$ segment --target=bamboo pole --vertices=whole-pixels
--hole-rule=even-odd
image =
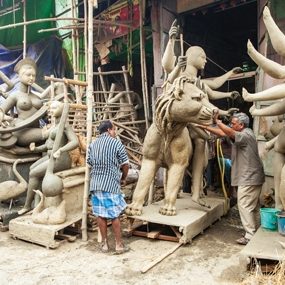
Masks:
[[[169,250],[165,252],[160,256],[158,257],[153,261],[149,264],[145,266],[141,269],[141,273],[145,273],[156,265],[164,259],[173,253],[180,247],[184,244],[180,243],[177,243],[174,247]]]
[[[129,73],[129,72],[126,68],[125,70],[113,71],[105,71],[97,72],[93,72],[93,75],[100,75],[98,74],[107,75],[120,74],[125,73]]]
[[[127,97],[128,103],[133,105],[132,100],[129,93],[130,91],[128,78],[128,74],[124,72],[123,74],[124,78],[126,91],[128,92],[127,95]],[[134,121],[134,116],[135,115],[131,114],[131,120]],[[122,66],[122,70],[125,71],[126,71],[126,70],[125,66]]]
[[[85,62],[85,68],[84,72],[85,76],[85,80],[87,81],[88,71],[88,42],[87,31],[88,27],[87,16],[88,11],[87,10],[87,0],[84,0],[84,16],[85,14],[84,21],[84,42]]]
[[[106,94],[107,93],[109,93],[109,90],[108,92],[106,86],[103,75],[102,74],[101,67],[98,67],[99,74],[98,74],[100,79],[101,85],[104,92],[103,96],[104,95],[105,102],[107,103],[108,98]]]
[[[78,66],[78,51],[77,32],[76,34],[77,29],[72,29],[72,53],[73,61],[72,59],[74,75],[74,80],[78,80],[78,74],[77,76]],[[75,91],[76,101],[77,103],[81,103],[81,98],[79,94],[79,89],[77,85],[75,87]],[[76,15],[75,14],[75,1],[73,0],[71,2],[71,8],[72,18],[75,19]],[[73,24],[76,25],[78,21],[74,20],[72,20]]]
[[[57,82],[61,82],[67,84],[77,85],[82,86],[88,86],[88,83],[83,81],[70,79],[64,78],[57,78],[46,76],[44,76],[44,80],[52,81]]]
[[[143,20],[143,16],[144,12],[145,2],[144,0],[139,0],[140,20],[140,49],[141,69],[142,87],[144,106],[145,117],[146,123],[146,129],[150,128],[149,127],[149,118],[148,113],[149,115],[149,110],[148,97],[146,72],[145,55],[145,44],[144,39]]]
[[[26,24],[24,25],[23,30],[23,59],[27,58],[26,57],[26,50],[27,46],[26,48],[27,42],[27,26]],[[24,23],[26,23],[26,4],[26,0],[23,0],[23,19]]]
[[[87,80],[88,84],[87,89],[87,104],[88,108],[87,113],[87,140],[86,144],[87,149],[86,160],[88,156],[88,149],[91,142],[92,136],[92,117],[93,95],[93,0],[88,0],[88,72],[88,76]],[[90,170],[87,163],[86,166],[85,176],[84,189],[83,206],[82,215],[82,228],[81,226],[82,234],[82,240],[86,242],[88,238],[87,231],[87,214],[88,199],[90,174]]]
[[[73,20],[84,21],[84,19],[80,18],[75,19],[68,17],[70,18],[60,18],[54,17],[56,18],[50,18],[38,19],[24,22],[20,23],[9,24],[4,26],[2,26],[1,25],[0,30],[4,30],[6,29],[18,27],[20,26],[33,24],[38,23],[53,21],[66,20]]]

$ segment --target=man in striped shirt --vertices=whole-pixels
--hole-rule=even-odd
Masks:
[[[125,148],[121,142],[115,138],[116,134],[115,128],[111,121],[103,121],[99,127],[100,136],[89,145],[87,162],[91,167],[90,178],[90,190],[92,202],[93,212],[97,217],[98,224],[102,237],[102,251],[106,253],[109,249],[107,238],[107,219],[111,219],[116,243],[115,251],[119,254],[127,251],[122,242],[121,233],[121,228],[119,216],[126,206],[126,203],[121,192],[121,185],[125,185],[129,167],[127,154]]]

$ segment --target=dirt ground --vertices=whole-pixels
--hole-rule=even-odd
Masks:
[[[193,239],[192,244],[188,244],[181,247],[146,273],[141,273],[142,268],[175,246],[174,242],[155,240],[139,237],[124,237],[124,242],[132,249],[123,255],[115,255],[111,252],[107,254],[101,253],[98,246],[96,232],[89,233],[89,241],[85,243],[78,239],[72,243],[64,243],[54,250],[19,240],[12,239],[7,232],[0,232],[0,285],[13,284],[28,285],[67,284],[71,285],[108,284],[150,284],[155,285],[166,284],[205,284],[209,285],[222,284],[239,284],[246,275],[245,267],[239,263],[239,253],[243,246],[235,245],[235,240],[241,236],[242,232],[236,207],[233,207],[228,214],[209,228],[202,234]],[[110,243],[113,248],[114,243]]]

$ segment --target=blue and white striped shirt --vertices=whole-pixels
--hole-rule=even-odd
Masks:
[[[120,166],[124,164],[128,163],[128,157],[125,148],[121,142],[117,139],[113,138],[107,133],[103,133],[94,141],[90,145],[88,151],[87,163],[92,167],[90,174],[90,186],[89,188],[90,192],[97,191],[104,191],[114,193],[120,193],[120,183],[121,177]]]

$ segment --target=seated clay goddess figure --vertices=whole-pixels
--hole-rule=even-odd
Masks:
[[[63,111],[64,103],[57,101],[53,101],[50,106],[50,110],[51,114],[54,119],[55,123],[50,129],[48,138],[44,144],[40,146],[37,146],[33,143],[30,144],[30,150],[33,152],[46,152],[46,155],[31,165],[30,169],[28,187],[27,195],[24,207],[23,209],[19,211],[19,214],[23,214],[30,210],[31,208],[34,196],[34,190],[40,189],[41,183],[43,179],[47,174],[47,169],[49,169],[50,159],[54,159],[54,165],[52,170],[55,172],[65,170],[71,168],[71,159],[68,152],[74,149],[78,146],[78,139],[71,126],[66,123],[63,129],[63,134],[59,134],[59,127],[61,116]],[[58,148],[55,152],[54,148],[55,140],[58,135],[61,135],[58,145]],[[53,157],[49,156],[53,153]]]
[[[44,141],[47,137],[47,132],[43,129],[39,129],[39,116],[34,115],[42,108],[43,104],[41,99],[31,91],[31,85],[35,82],[36,72],[36,63],[31,59],[27,58],[18,62],[15,69],[19,76],[19,84],[18,89],[14,91],[12,90],[5,100],[0,106],[0,126],[6,126],[1,128],[0,129],[0,147],[10,148],[16,145],[20,147],[28,147],[31,142],[39,142]],[[7,115],[9,111],[14,108],[16,109],[17,117],[7,124],[5,124],[9,118]]]
[[[284,165],[285,157],[285,128],[283,127],[278,135],[267,144],[267,148],[271,148],[274,147],[275,154],[273,159],[274,171],[275,207],[278,209],[285,210],[285,163]],[[263,109],[256,109],[254,105],[250,110],[250,111],[253,116],[270,116],[281,115],[285,113],[285,84],[283,83],[254,94],[250,94],[246,89],[243,89],[243,97],[245,101],[251,101],[249,102],[282,99],[283,99]],[[283,79],[285,78],[285,67],[267,58],[258,52],[253,46],[249,40],[247,45],[249,56],[267,73],[274,78]],[[276,24],[271,16],[269,9],[265,6],[263,13],[263,19],[274,49],[275,49],[278,54],[285,56],[285,37]]]

